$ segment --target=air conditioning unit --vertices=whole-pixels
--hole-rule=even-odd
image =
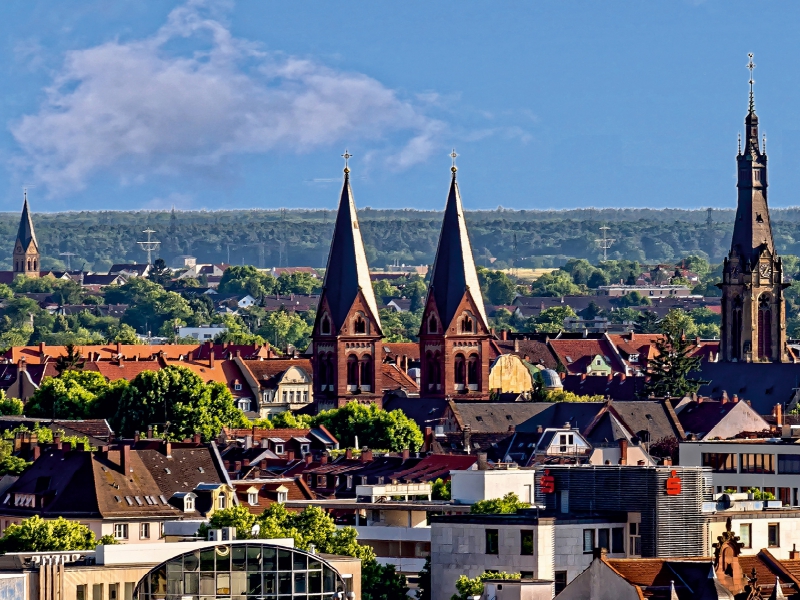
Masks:
[[[208,541],[222,541],[223,539],[222,534],[223,536],[223,529],[210,529],[207,533],[207,537]]]
[[[221,541],[230,541],[236,539],[236,527],[223,527],[221,530]]]

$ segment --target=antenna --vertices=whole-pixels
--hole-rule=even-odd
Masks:
[[[67,272],[71,271],[71,256],[75,256],[75,253],[69,252],[60,252],[59,255],[62,256],[66,256],[67,264]]]
[[[607,238],[607,232],[611,228],[603,224],[600,228],[603,237],[595,240],[603,251],[603,262],[607,261],[607,251],[613,244],[616,240],[613,238]]]
[[[143,231],[143,233],[147,234],[147,241],[138,241],[137,243],[141,248],[142,250],[147,252],[147,264],[150,265],[152,264],[152,252],[157,250],[162,242],[156,241],[151,239],[151,234],[156,232],[154,230],[147,228],[149,229]]]

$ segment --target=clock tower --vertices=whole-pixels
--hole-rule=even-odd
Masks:
[[[744,147],[740,138],[737,162],[738,204],[730,252],[724,262],[722,283],[718,284],[722,291],[722,322],[719,360],[751,362],[789,362],[786,346],[785,313],[783,290],[788,284],[783,283],[782,262],[775,250],[767,201],[767,166],[766,141],[759,143],[758,120],[755,110],[752,71],[754,66],[751,53],[748,67],[751,71],[749,109],[745,121]]]

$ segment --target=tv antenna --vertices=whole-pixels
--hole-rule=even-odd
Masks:
[[[148,229],[143,231],[143,233],[147,234],[147,241],[138,241],[137,243],[143,251],[147,252],[147,264],[150,265],[152,264],[152,252],[156,251],[159,247],[161,243],[160,241],[156,241],[151,239],[151,234],[156,232],[152,229]]]
[[[60,256],[64,256],[66,257],[67,265],[67,272],[71,271],[71,256],[75,256],[75,253],[69,252],[60,252],[59,254]]]
[[[603,224],[600,228],[603,237],[596,240],[600,247],[603,251],[603,262],[607,261],[607,251],[613,244],[616,240],[612,238],[607,237],[607,232],[611,228]]]

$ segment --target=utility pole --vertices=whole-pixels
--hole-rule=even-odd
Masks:
[[[66,256],[67,266],[67,272],[71,271],[71,262],[70,258],[75,255],[75,253],[69,252],[60,252],[59,255],[62,256]]]
[[[157,250],[162,242],[151,239],[151,234],[156,232],[154,230],[147,228],[149,229],[143,231],[143,233],[147,234],[147,241],[138,241],[137,243],[141,248],[142,250],[147,252],[147,264],[150,265],[152,264],[152,252]]]
[[[613,238],[607,238],[607,231],[611,228],[603,224],[600,228],[603,237],[596,240],[600,247],[603,251],[603,262],[607,261],[607,251],[613,244],[616,240]]]

